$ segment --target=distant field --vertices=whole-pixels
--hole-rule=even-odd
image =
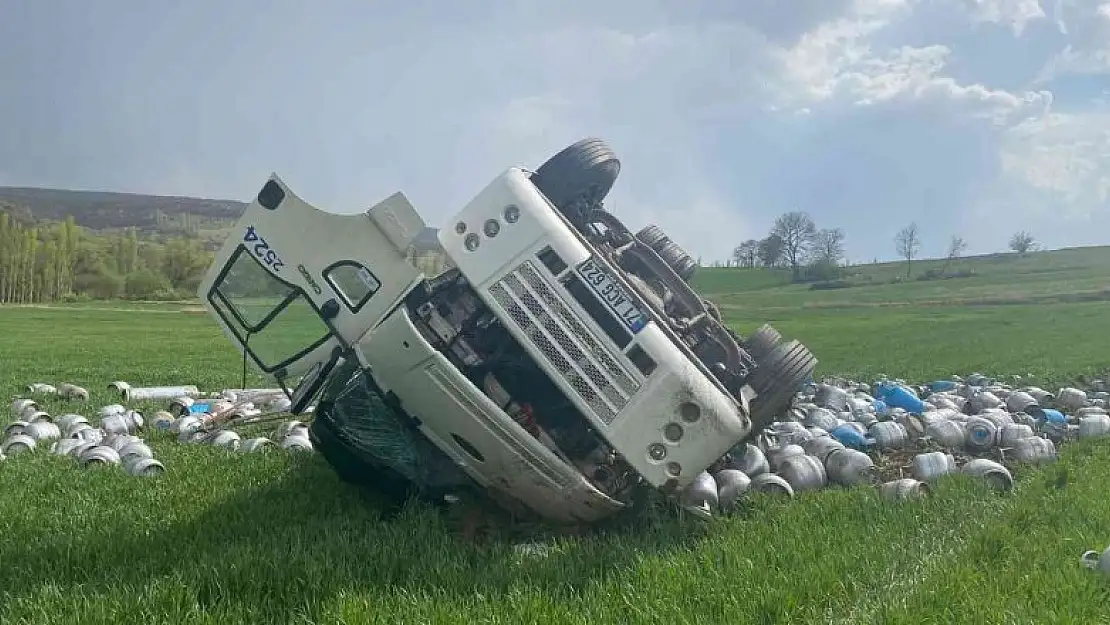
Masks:
[[[185,447],[151,434],[169,472],[157,480],[138,480],[113,472],[82,472],[68,460],[45,455],[7,460],[0,468],[0,623],[801,623],[1110,623],[1110,585],[1076,563],[1082,551],[1110,544],[1110,444],[1071,444],[1054,467],[1021,471],[1015,494],[1000,497],[965,479],[944,481],[933,501],[891,506],[866,489],[822,491],[785,502],[756,497],[742,514],[707,525],[651,517],[642,528],[588,537],[521,536],[522,530],[498,525],[481,545],[461,539],[459,518],[414,505],[393,516],[375,499],[339,483],[319,457],[282,454],[229,457],[213,448]],[[704,270],[697,279],[702,291],[725,303],[728,320],[743,334],[769,320],[786,335],[806,342],[821,361],[820,373],[870,377],[883,373],[921,381],[979,370],[1001,376],[1022,375],[1051,387],[1110,368],[1110,303],[1054,301],[1110,285],[1110,249],[961,262],[979,274],[974,278],[818,292],[781,284],[781,275],[734,269]],[[10,397],[31,381],[74,381],[96,392],[90,405],[49,403],[51,413],[88,413],[116,399],[103,388],[117,378],[141,385],[194,384],[213,390],[240,386],[241,358],[206,315],[178,313],[183,305],[105,305],[0,309],[0,389]],[[513,545],[525,539],[540,542],[548,555],[520,555]],[[995,306],[982,302],[987,291],[1018,302]],[[878,266],[871,275],[893,277],[898,268]]]
[[[974,270],[973,277],[926,281],[910,279],[902,283],[892,283],[896,278],[905,278],[905,263],[854,266],[849,270],[858,274],[849,278],[854,287],[827,291],[811,290],[808,285],[790,285],[788,270],[724,268],[702,268],[695,277],[694,286],[718,303],[723,310],[738,311],[742,310],[811,307],[867,307],[879,305],[944,305],[1050,302],[1063,299],[1078,300],[1110,300],[1110,247],[1097,247],[1035,253],[1022,257],[1011,254],[960,260],[950,263],[949,271]],[[913,276],[942,267],[943,261],[915,261]]]

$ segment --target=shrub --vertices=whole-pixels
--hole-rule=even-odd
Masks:
[[[797,283],[827,282],[840,279],[843,275],[843,270],[840,265],[832,261],[822,259],[814,261],[801,268],[798,275],[792,282]]]
[[[130,299],[137,299],[148,300],[156,298],[160,293],[172,292],[172,288],[167,278],[151,271],[143,270],[130,275],[125,280],[125,295]]]
[[[849,288],[854,285],[845,280],[833,280],[831,281],[824,281],[812,283],[809,288],[812,290],[828,290]]]

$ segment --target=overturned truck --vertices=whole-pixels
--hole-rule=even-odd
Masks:
[[[479,489],[510,510],[559,522],[593,522],[629,508],[636,493],[652,488],[678,497],[706,470],[787,410],[795,393],[810,377],[817,362],[805,347],[764,326],[744,340],[722,323],[718,310],[688,285],[697,263],[654,224],[634,233],[602,204],[621,170],[619,160],[604,140],[589,138],[570,145],[534,171],[511,166],[480,191],[437,235],[450,267],[430,278],[409,263],[406,252],[426,225],[402,193],[396,193],[362,214],[342,215],[321,211],[300,199],[274,174],[252,201],[200,287],[199,295],[224,331],[254,365],[288,392],[295,415],[312,409],[311,440],[342,479],[401,495],[442,499],[462,489]]]

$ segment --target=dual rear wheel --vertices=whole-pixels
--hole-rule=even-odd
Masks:
[[[781,334],[769,325],[763,325],[740,345],[752,356],[758,366],[748,382],[758,395],[750,404],[753,438],[789,410],[794,396],[811,377],[816,367],[817,360],[804,345],[795,340],[784,342]]]

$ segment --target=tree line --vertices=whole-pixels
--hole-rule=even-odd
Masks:
[[[794,211],[783,214],[776,219],[768,235],[762,239],[748,239],[733,249],[732,260],[740,267],[790,268],[794,280],[810,277],[816,279],[829,279],[836,276],[844,258],[846,236],[842,228],[818,228],[814,220],[806,212]]]
[[[793,280],[828,280],[838,278],[845,259],[846,233],[840,228],[819,228],[810,215],[800,211],[792,211],[779,216],[775,221],[767,236],[761,239],[747,239],[734,248],[731,261],[738,267],[749,268],[761,267],[775,269],[790,268]],[[920,227],[914,221],[900,230],[894,237],[895,250],[900,258],[906,261],[907,277],[912,274],[913,261],[919,258],[921,243]],[[1034,238],[1029,232],[1022,230],[1012,236],[1007,247],[1020,255],[1035,250],[1038,246]],[[950,241],[941,274],[945,273],[952,262],[959,258],[966,252],[968,245],[965,238],[954,234]]]
[[[900,258],[906,260],[906,277],[909,278],[912,274],[913,261],[918,259],[921,245],[920,230],[916,222],[912,222],[897,232],[894,239],[895,248]],[[958,235],[953,235],[950,239],[944,263],[938,273],[941,277],[946,274],[951,263],[961,257],[966,252],[968,245],[965,239]],[[1008,248],[1019,255],[1023,255],[1036,249],[1038,245],[1033,236],[1025,230],[1020,230],[1009,239]]]
[[[60,222],[33,223],[19,220],[4,212],[0,212],[0,304],[27,304],[86,299],[109,299],[123,297],[134,299],[176,299],[195,296],[196,289],[213,256],[201,238],[188,235],[140,235],[134,227],[111,233],[97,233],[77,226],[72,216]]]
[[[199,283],[213,258],[212,245],[207,245],[189,220],[180,221],[184,233],[141,234],[134,227],[112,232],[94,232],[76,225],[72,216],[60,222],[35,223],[0,210],[0,303],[26,304],[85,299],[178,299],[194,297]],[[819,228],[807,213],[795,211],[778,216],[766,238],[745,240],[733,250],[732,261],[739,267],[789,268],[795,281],[825,281],[839,279],[844,264],[846,234],[841,228]],[[906,263],[908,278],[921,250],[920,228],[913,222],[895,234],[895,250]],[[1022,255],[1037,248],[1035,238],[1026,231],[1017,231],[1010,240],[1009,249]],[[946,274],[950,264],[964,254],[968,244],[961,236],[952,236],[940,275]]]

